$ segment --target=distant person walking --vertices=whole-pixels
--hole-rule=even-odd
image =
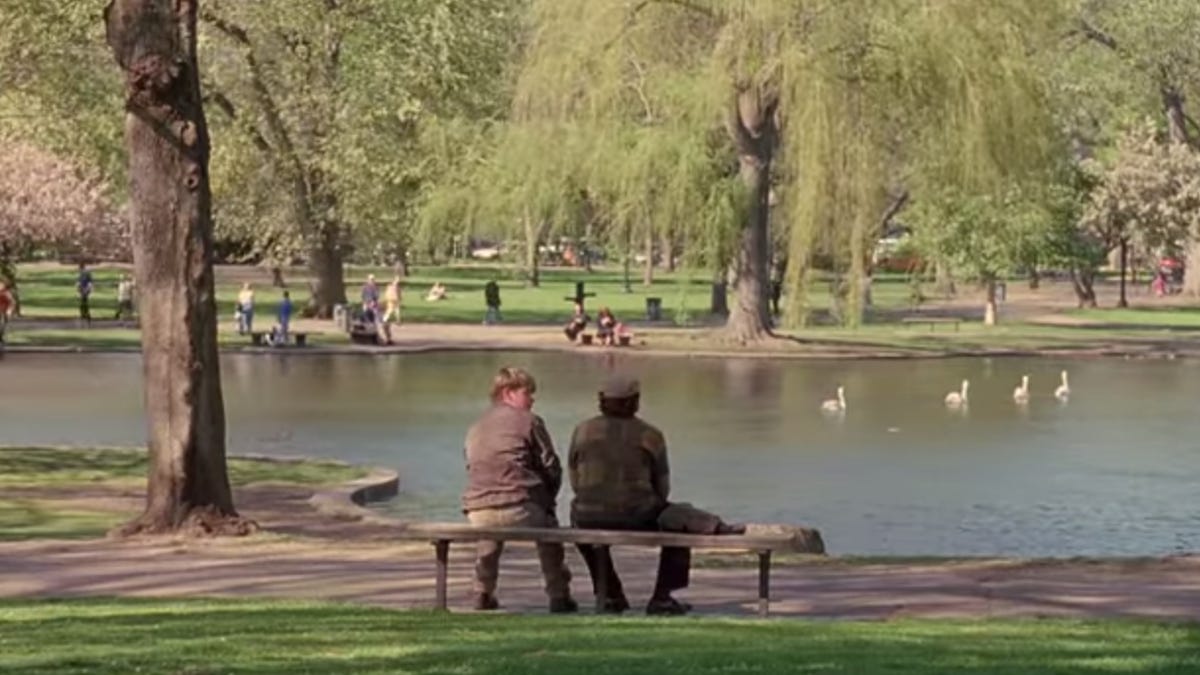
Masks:
[[[134,317],[134,282],[130,275],[123,275],[117,286],[117,308],[114,317],[117,321],[132,320]]]
[[[364,319],[372,323],[379,322],[381,318],[379,312],[380,292],[374,275],[370,274],[361,291],[362,310],[364,314]]]
[[[90,311],[90,296],[94,287],[93,277],[91,272],[87,267],[85,263],[80,262],[78,266],[78,272],[76,285],[79,301],[79,308],[80,320],[90,328],[92,319]]]
[[[286,345],[290,326],[290,321],[293,311],[293,305],[291,300],[289,291],[284,290],[278,312],[279,327],[277,344],[282,345]]]
[[[4,282],[0,282],[0,344],[5,343],[5,335],[9,320],[15,312],[16,302],[12,293]]]
[[[255,294],[250,283],[246,281],[239,292],[235,309],[235,313],[237,321],[237,327],[239,335],[243,335],[252,332],[252,328],[254,311],[254,298]]]
[[[485,284],[484,291],[486,307],[486,312],[484,322],[485,325],[492,325],[502,322],[502,317],[500,311],[501,304],[499,284],[494,280],[490,280]]]

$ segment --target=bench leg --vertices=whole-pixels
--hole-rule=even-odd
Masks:
[[[769,599],[770,565],[771,551],[767,550],[758,552],[759,562],[759,588],[758,613],[760,617],[767,617],[769,613]]]
[[[447,611],[448,558],[450,542],[448,540],[439,540],[434,542],[436,557],[436,575],[435,610]]]

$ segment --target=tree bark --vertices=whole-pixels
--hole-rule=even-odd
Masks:
[[[643,270],[643,285],[648,287],[653,285],[654,279],[654,236],[652,231],[648,230],[645,237],[644,250],[645,259]]]
[[[246,534],[257,529],[253,522],[240,517],[234,507],[226,466],[225,425],[216,336],[211,201],[208,167],[210,143],[202,107],[196,57],[196,0],[112,0],[104,11],[107,41],[125,76],[125,141],[128,152],[136,282],[141,293],[144,395],[150,464],[145,512],[118,530],[125,535],[184,531],[197,534]]]
[[[675,246],[673,232],[669,229],[664,232],[661,240],[662,258],[662,264],[666,271],[672,273],[676,271],[676,259],[674,250]]]
[[[1127,293],[1127,285],[1126,281],[1127,277],[1128,261],[1128,240],[1122,239],[1119,244],[1120,266],[1119,298],[1117,308],[1128,308]]]
[[[527,285],[531,287],[540,287],[540,273],[538,255],[538,249],[545,235],[546,225],[540,225],[535,227],[531,216],[527,215],[523,220],[525,233],[526,247],[526,261]]]
[[[935,264],[935,293],[943,296],[952,297],[956,296],[956,286],[948,265],[940,261]]]
[[[316,234],[316,239],[308,254],[308,264],[314,280],[308,304],[312,315],[319,318],[327,319],[332,317],[334,305],[347,303],[344,272],[344,263],[339,240],[339,229],[334,223],[325,223]]]
[[[1095,271],[1090,269],[1086,269],[1073,268],[1071,271],[1071,278],[1074,290],[1075,291],[1079,308],[1094,308],[1098,307],[1094,286]]]
[[[995,278],[989,277],[986,281],[986,295],[984,321],[985,326],[994,326],[997,322],[997,283]]]
[[[737,249],[734,255],[734,300],[724,330],[726,339],[742,344],[761,340],[773,336],[770,329],[768,268],[769,200],[772,162],[777,141],[775,116],[778,98],[760,85],[739,89],[727,114],[726,128],[739,155],[739,173],[745,192],[745,212]]]
[[[1200,297],[1200,239],[1194,239],[1189,242],[1186,257],[1182,292],[1193,297]]]

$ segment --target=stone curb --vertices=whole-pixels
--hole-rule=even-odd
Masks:
[[[349,482],[333,488],[317,492],[309,498],[308,503],[319,513],[341,520],[369,522],[390,525],[401,525],[401,521],[384,517],[363,506],[368,503],[388,500],[399,494],[399,474],[392,470],[372,467],[368,476]]]

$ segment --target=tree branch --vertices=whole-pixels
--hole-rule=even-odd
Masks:
[[[256,57],[254,45],[245,29],[240,26],[217,15],[210,9],[202,9],[201,19],[212,25],[219,31],[245,48],[244,53],[250,76],[250,82],[256,98],[263,111],[267,126],[279,148],[287,157],[298,178],[304,175],[303,163],[297,153],[279,108],[267,87],[261,65]]]

